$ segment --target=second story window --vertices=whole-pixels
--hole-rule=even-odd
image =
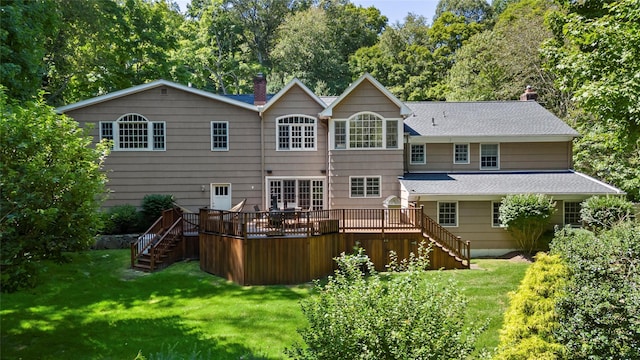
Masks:
[[[499,144],[480,144],[480,170],[498,170],[500,166],[499,165]]]
[[[411,148],[410,161],[411,164],[424,164],[426,163],[426,159],[425,144],[411,144]]]
[[[399,137],[399,126],[400,122],[396,119],[385,119],[373,113],[366,112],[356,114],[347,120],[335,120],[334,125],[334,149],[398,149],[400,144]]]
[[[117,121],[100,122],[100,138],[113,141],[113,150],[118,151],[161,151],[166,149],[166,143],[165,122],[151,122],[143,116],[138,114],[128,114],[121,116]]]
[[[454,144],[454,164],[469,164],[469,145],[467,144]]]
[[[229,136],[228,121],[211,121],[211,151],[229,151]]]
[[[301,115],[297,115],[295,116],[289,116],[277,119],[277,150],[316,150],[316,119],[312,117]]]

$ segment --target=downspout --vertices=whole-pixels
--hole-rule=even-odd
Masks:
[[[330,210],[332,209],[331,202],[332,198],[331,193],[331,186],[330,181],[332,172],[331,171],[330,161],[331,159],[331,150],[330,146],[331,142],[330,139],[331,135],[330,128],[330,118],[327,118],[327,145],[327,151],[325,152],[326,174],[325,174],[327,182],[327,205],[328,205],[327,209]]]
[[[264,202],[266,198],[265,189],[265,185],[264,187],[266,181],[264,176],[265,172],[265,151],[264,128],[264,114],[260,109],[259,113],[260,121],[260,180],[261,204],[261,209],[266,209],[268,208]]]

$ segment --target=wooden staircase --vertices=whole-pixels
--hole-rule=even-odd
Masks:
[[[462,241],[460,237],[453,234],[439,224],[433,219],[423,213],[422,218],[422,233],[424,238],[429,240],[432,246],[431,263],[432,268],[436,269],[443,268],[451,269],[452,268],[469,269],[471,257],[470,252],[470,241]]]
[[[184,220],[182,211],[178,208],[163,211],[162,215],[143,235],[139,236],[137,240],[131,244],[131,268],[147,272],[151,272],[165,268],[175,262],[183,259],[185,255],[185,251]]]

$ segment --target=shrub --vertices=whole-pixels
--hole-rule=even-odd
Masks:
[[[580,212],[581,220],[587,228],[597,231],[610,228],[616,224],[630,219],[634,211],[633,204],[622,197],[612,196],[595,196],[586,200],[582,203]]]
[[[500,333],[500,342],[497,355],[493,358],[497,360],[536,358],[536,359],[553,359],[562,358],[564,347],[555,340],[554,333],[559,327],[555,306],[562,293],[566,281],[568,277],[568,270],[562,263],[560,256],[556,255],[550,256],[543,253],[539,253],[534,264],[528,269],[517,291],[510,294],[510,304],[504,316],[504,323]]]
[[[170,209],[174,207],[174,199],[173,195],[165,194],[149,194],[144,196],[141,207],[142,207],[142,211],[144,224],[144,227],[148,227],[157,219],[161,216],[163,210]]]
[[[301,359],[443,359],[467,357],[472,351],[476,336],[482,329],[465,328],[464,321],[466,301],[453,284],[442,286],[427,278],[425,269],[428,264],[428,253],[422,246],[417,256],[412,255],[409,261],[398,264],[394,255],[391,268],[393,273],[382,275],[376,272],[372,263],[366,258],[365,266],[367,271],[361,271],[363,254],[362,250],[356,255],[343,255],[337,259],[339,268],[324,287],[316,283],[317,294],[302,301],[302,310],[310,325],[299,331],[306,346],[298,344],[285,352],[291,357]]]
[[[640,359],[640,279],[640,224],[628,222],[617,225],[596,235],[586,230],[564,229],[558,233],[552,244],[552,251],[562,256],[570,271],[571,277],[567,284],[565,295],[558,303],[557,309],[561,326],[557,332],[557,339],[567,347],[569,359]]]
[[[542,194],[517,194],[508,196],[503,199],[499,209],[499,218],[501,223],[505,225],[516,242],[516,246],[521,250],[530,254],[538,248],[538,240],[544,232],[548,225],[551,217],[555,210],[555,204],[552,199]]]
[[[127,205],[120,205],[110,208],[109,211],[103,214],[104,223],[103,234],[127,234],[141,231],[140,220],[140,215],[135,206],[126,204]]]

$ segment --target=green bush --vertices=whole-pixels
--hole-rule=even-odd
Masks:
[[[112,207],[105,213],[103,213],[103,222],[104,224],[102,234],[126,234],[139,232],[142,230],[140,222],[141,216],[135,206],[127,204],[125,205],[120,205]]]
[[[144,196],[141,206],[142,210],[143,219],[145,228],[151,225],[156,220],[161,216],[163,210],[170,209],[174,207],[174,199],[173,195],[163,194],[149,194]]]
[[[559,300],[557,308],[560,326],[557,332],[557,340],[565,345],[569,359],[640,359],[640,290],[640,223],[626,222],[597,234],[585,230],[565,228],[558,233],[552,244],[552,252],[559,254],[564,260],[570,271],[570,278],[563,298]]]
[[[516,242],[516,246],[521,250],[530,254],[539,247],[538,241],[546,229],[549,223],[551,215],[555,212],[555,204],[552,199],[542,194],[518,194],[505,197],[502,201],[499,210],[499,218],[501,223],[505,225],[507,229]]]
[[[568,270],[563,264],[560,256],[556,255],[551,256],[544,253],[539,253],[534,264],[528,269],[517,291],[510,294],[510,305],[504,316],[504,323],[500,333],[500,342],[497,353],[494,359],[498,360],[539,359],[555,359],[562,358],[564,347],[555,340],[554,333],[559,328],[558,317],[555,310],[556,304],[563,291],[564,285],[568,277]]]
[[[613,196],[595,196],[586,200],[582,203],[580,212],[581,220],[587,228],[597,231],[610,228],[616,224],[630,219],[634,212],[634,208],[632,203],[621,197]]]
[[[428,264],[427,251],[422,247],[418,254],[400,264],[392,260],[391,273],[383,275],[376,272],[373,265],[361,250],[357,255],[343,255],[337,259],[339,268],[325,286],[315,283],[318,294],[302,301],[302,311],[310,324],[299,332],[306,346],[298,344],[286,351],[290,357],[300,359],[445,359],[464,358],[471,353],[477,335],[482,329],[465,327],[464,319],[466,302],[454,284],[442,286],[429,280],[426,269]],[[361,270],[364,265],[367,271]]]

